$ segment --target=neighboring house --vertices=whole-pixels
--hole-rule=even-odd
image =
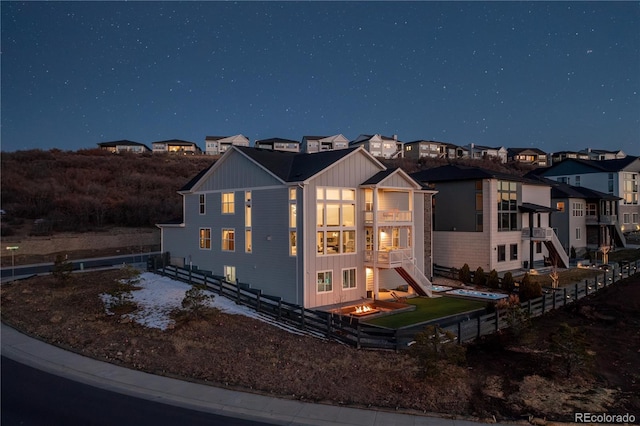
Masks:
[[[465,146],[469,152],[469,158],[474,159],[498,158],[501,162],[506,163],[507,161],[507,149],[504,147],[491,147],[479,145],[472,143]]]
[[[200,148],[193,142],[186,141],[177,139],[172,139],[170,140],[153,142],[152,145],[154,153],[177,153],[186,155],[189,154],[193,155],[198,154],[202,152]]]
[[[301,152],[309,153],[313,153],[333,150],[344,149],[348,148],[349,142],[350,141],[341,134],[330,136],[303,136],[301,150]]]
[[[576,186],[589,188],[598,191],[613,195],[619,198],[617,209],[617,222],[623,232],[640,230],[639,216],[640,210],[638,185],[640,172],[640,157],[627,156],[621,159],[607,160],[582,160],[570,159],[557,163],[546,169],[540,170],[540,175],[556,181]]]
[[[510,161],[542,167],[546,167],[550,165],[548,159],[548,155],[543,151],[537,148],[507,148],[507,161]]]
[[[581,154],[586,154],[589,160],[606,160],[621,159],[626,157],[626,154],[621,150],[613,151],[588,148],[580,151]]]
[[[268,149],[266,150],[289,152],[300,152],[300,142],[292,140],[281,138],[270,138],[268,139],[256,140],[254,146],[255,148]]]
[[[404,157],[412,159],[429,158],[448,158],[448,148],[449,144],[443,142],[422,140],[418,140],[404,143]]]
[[[367,135],[362,134],[348,144],[352,147],[362,146],[375,157],[379,158],[390,159],[398,158],[403,156],[403,143],[397,139],[397,134],[390,137],[379,135],[381,134]]]
[[[249,146],[250,140],[241,134],[231,136],[205,136],[205,153],[208,155],[218,155],[222,154],[227,151],[229,147],[233,145],[240,146]]]
[[[499,272],[523,268],[528,269],[537,261],[550,257],[560,267],[568,267],[568,256],[550,225],[549,215],[555,210],[551,207],[551,187],[540,181],[474,167],[447,165],[410,174],[414,179],[437,191],[433,213],[434,232],[433,237],[434,263],[442,266],[459,268],[467,263],[473,271],[481,266],[486,272],[494,269]]]
[[[626,243],[617,220],[616,214],[619,197],[583,187],[577,187],[546,179],[544,180],[551,185],[552,206],[558,211],[551,215],[551,226],[555,229],[559,239],[564,248],[570,253],[572,247],[579,257],[588,249],[597,249],[603,246],[613,246],[624,247]]]
[[[144,153],[151,152],[150,148],[144,144],[127,140],[121,140],[117,141],[107,142],[98,143],[99,148],[114,153],[130,152],[135,153]]]
[[[401,169],[388,169],[363,148],[352,148],[311,154],[278,152],[246,147],[232,146],[217,162],[199,174],[179,191],[183,198],[183,220],[179,223],[159,224],[162,237],[162,251],[170,253],[171,263],[181,266],[190,266],[224,276],[228,281],[246,283],[268,295],[279,296],[285,301],[311,308],[357,301],[369,297],[378,298],[382,288],[393,289],[406,282],[419,294],[430,295],[431,283],[426,277],[432,275],[430,210],[433,192],[424,189]]]
[[[590,158],[587,153],[571,151],[558,151],[560,152],[551,153],[549,154],[551,158],[551,164],[555,164],[565,160],[570,159],[589,160]]]

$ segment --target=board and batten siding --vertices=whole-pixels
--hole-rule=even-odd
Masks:
[[[219,168],[215,164],[211,176],[192,190],[202,192],[227,190],[242,190],[257,187],[261,187],[275,185],[283,185],[281,181],[267,171],[257,165],[238,151],[232,149],[220,161]]]
[[[354,152],[323,171],[311,179],[305,187],[305,197],[303,209],[306,213],[304,221],[304,232],[305,238],[299,241],[304,245],[303,249],[305,253],[304,278],[305,285],[304,294],[304,306],[309,307],[314,307],[356,300],[366,296],[366,290],[364,262],[364,230],[362,212],[364,208],[364,191],[358,188],[362,183],[381,170],[380,166],[373,161],[361,151]],[[316,190],[320,187],[349,188],[356,190],[356,252],[352,254],[318,255],[316,244],[317,217],[316,200]],[[332,292],[317,293],[317,275],[318,271],[333,271]],[[356,268],[356,288],[342,291],[342,269]]]

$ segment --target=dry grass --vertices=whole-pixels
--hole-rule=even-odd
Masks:
[[[431,412],[484,418],[495,415],[498,420],[515,419],[529,413],[565,421],[576,406],[606,393],[610,399],[593,401],[594,406],[602,406],[609,410],[638,411],[638,375],[617,373],[614,365],[620,368],[638,357],[633,344],[617,346],[603,345],[604,341],[638,341],[638,311],[616,309],[627,327],[585,320],[578,312],[556,312],[544,318],[529,336],[526,344],[517,342],[506,335],[498,335],[468,347],[468,367],[442,365],[443,373],[436,379],[420,379],[416,362],[407,352],[395,352],[358,350],[335,342],[293,334],[254,319],[207,309],[201,318],[189,320],[177,315],[178,321],[174,327],[164,331],[144,327],[115,315],[107,315],[98,294],[111,290],[121,271],[104,271],[77,275],[73,285],[55,289],[51,277],[39,277],[1,287],[2,320],[22,331],[63,347],[98,359],[141,370],[219,386],[302,400],[415,412]],[[588,376],[566,383],[541,366],[546,365],[548,357],[545,353],[546,335],[558,322],[568,320],[587,326],[598,354],[600,376]],[[533,376],[543,376],[547,397],[565,401],[560,408],[545,413],[528,393],[542,382]],[[637,280],[635,287],[619,284],[607,290],[621,303],[634,297],[639,298]],[[598,391],[570,399],[577,382]]]

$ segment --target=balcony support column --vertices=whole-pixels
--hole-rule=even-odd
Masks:
[[[534,249],[533,228],[534,213],[529,211],[529,258],[530,256],[529,265],[529,269],[532,270],[534,269],[533,263],[534,261]]]

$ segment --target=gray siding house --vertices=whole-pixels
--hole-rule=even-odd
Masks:
[[[430,208],[433,191],[427,191],[401,169],[388,169],[363,148],[351,148],[312,154],[283,152],[236,146],[232,146],[218,161],[195,177],[179,191],[183,198],[183,219],[178,223],[160,224],[163,252],[168,252],[172,264],[196,268],[224,276],[228,281],[245,283],[265,294],[281,297],[285,301],[313,308],[355,301],[369,297],[378,298],[381,288],[391,289],[407,282],[418,294],[431,295],[431,245]]]

